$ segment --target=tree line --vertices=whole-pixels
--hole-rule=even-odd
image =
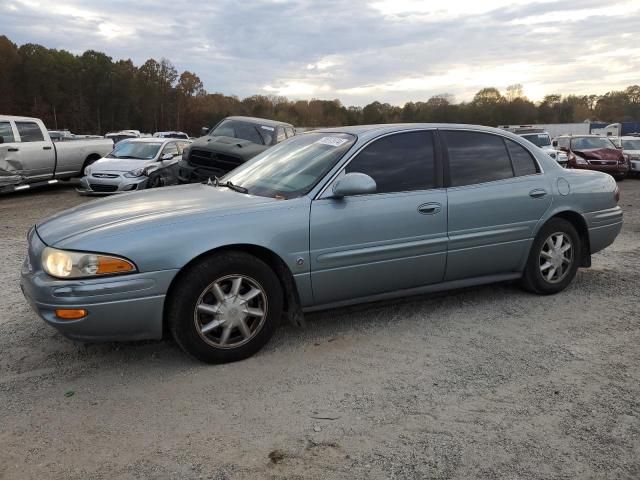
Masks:
[[[640,85],[632,85],[621,91],[612,91],[602,95],[548,95],[540,102],[535,103],[524,97],[521,85],[512,85],[503,93],[492,87],[481,89],[469,102],[456,102],[451,94],[434,95],[426,101],[408,102],[403,107],[375,101],[363,107],[345,106],[338,100],[292,100],[278,96],[253,95],[242,99],[220,93],[208,93],[197,74],[189,71],[179,72],[168,59],[150,59],[138,67],[130,60],[115,60],[101,52],[89,50],[80,55],[31,43],[18,46],[4,36],[0,36],[0,114],[33,116],[42,118],[49,129],[68,129],[76,133],[103,133],[123,129],[137,129],[147,132],[178,129],[197,136],[202,126],[211,126],[228,115],[245,115],[270,118],[288,122],[300,127],[310,127],[402,122],[450,122],[488,125],[600,121],[609,123],[640,119]]]

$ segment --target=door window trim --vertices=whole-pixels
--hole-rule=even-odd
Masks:
[[[325,192],[335,182],[337,178],[343,175],[345,170],[352,161],[366,148],[373,143],[385,137],[406,133],[419,132],[428,132],[432,133],[434,151],[435,185],[431,188],[420,190],[414,190],[391,192],[378,192],[369,194],[358,195],[354,197],[369,197],[379,195],[392,195],[419,192],[433,191],[444,188],[442,149],[439,140],[438,129],[435,127],[428,128],[422,127],[400,130],[385,133],[369,140],[357,149],[353,153],[344,164],[341,165],[335,173],[331,174],[329,179],[319,190],[312,200],[326,199]]]
[[[490,184],[498,182],[512,181],[515,179],[530,177],[536,175],[543,175],[544,171],[539,161],[529,148],[513,138],[500,132],[491,132],[483,130],[471,128],[438,128],[438,133],[443,132],[450,131],[454,132],[461,131],[493,135],[501,138],[509,159],[512,171],[514,176],[510,178],[493,180],[465,185],[455,186],[451,184],[449,151],[447,143],[443,135],[438,135],[442,144],[444,180],[444,187],[448,189],[456,189],[476,186]],[[516,176],[514,167],[508,147],[506,143],[506,139],[512,140],[526,150],[532,157],[539,171],[534,174]]]
[[[10,124],[9,125],[10,130],[11,129],[13,137],[13,141],[11,142],[6,142],[3,144],[7,144],[20,143],[20,136],[14,121],[12,120],[0,120],[1,122]]]
[[[15,127],[15,131],[17,132],[18,136],[13,138],[18,138],[17,143],[32,143],[45,142],[47,141],[42,130],[42,127],[36,121],[32,120],[14,120],[13,123]],[[18,125],[19,124],[35,124],[38,129],[42,138],[41,140],[25,141],[22,138]]]

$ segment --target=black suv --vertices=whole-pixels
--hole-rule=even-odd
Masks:
[[[182,159],[179,163],[179,178],[182,183],[190,183],[204,181],[215,176],[220,177],[260,153],[282,141],[295,135],[295,129],[291,124],[265,119],[251,117],[233,116],[222,120],[211,130],[204,128],[205,135],[192,143],[183,153]]]

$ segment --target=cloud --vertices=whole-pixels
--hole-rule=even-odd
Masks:
[[[633,0],[563,0],[496,0],[489,2],[463,0],[446,4],[432,0],[326,0],[321,3],[302,0],[261,0],[204,2],[193,0],[176,0],[162,4],[154,0],[59,0],[52,9],[42,0],[4,0],[0,5],[0,22],[4,34],[18,44],[33,42],[78,53],[88,49],[103,51],[113,58],[130,58],[139,65],[149,58],[169,58],[178,69],[197,72],[208,91],[243,96],[255,94],[285,95],[294,98],[339,98],[346,104],[364,105],[374,100],[398,104],[408,101],[424,101],[434,94],[451,93],[459,100],[469,100],[478,89],[489,86],[505,89],[511,83],[521,83],[528,96],[536,100],[549,93],[602,93],[638,82],[637,73],[640,69],[640,50],[634,40],[640,28],[640,2]]]

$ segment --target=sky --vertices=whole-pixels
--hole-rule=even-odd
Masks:
[[[495,87],[504,92],[508,85],[522,83],[525,96],[537,102],[546,94],[601,94],[640,82],[640,0],[449,0],[330,0],[318,1],[290,0],[59,0],[0,0],[0,32],[17,44],[34,43],[79,54],[88,49],[100,50],[115,59],[130,58],[139,66],[148,58],[168,58],[180,71],[189,70],[200,76],[207,91],[243,97],[255,94],[282,95],[292,99],[340,99],[345,105],[365,105],[375,100],[401,105],[408,101],[425,101],[433,95],[449,93],[458,101],[469,101],[480,88]]]

